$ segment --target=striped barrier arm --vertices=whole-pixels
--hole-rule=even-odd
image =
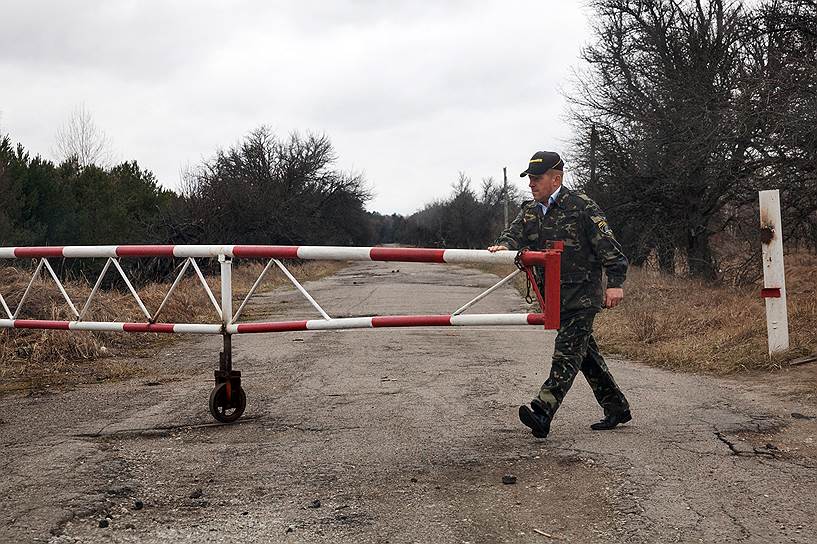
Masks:
[[[490,252],[482,250],[416,248],[317,246],[244,245],[124,245],[120,246],[74,246],[0,247],[0,259],[40,259],[34,277],[44,265],[50,273],[77,319],[72,321],[60,321],[17,318],[27,293],[15,311],[11,312],[0,292],[0,309],[5,311],[7,319],[0,319],[0,328],[211,334],[236,334],[309,330],[332,330],[391,327],[435,326],[518,325],[541,325],[548,329],[557,329],[559,325],[559,274],[561,246],[543,251],[526,251],[519,254],[511,251]],[[544,293],[534,289],[544,312],[523,314],[460,314],[521,271],[516,271],[450,315],[383,316],[344,318],[330,318],[281,263],[280,259],[360,261],[390,261],[399,262],[516,264],[526,269],[530,278],[530,266],[543,266],[545,273]],[[298,289],[322,315],[323,319],[278,322],[238,323],[238,317],[273,263],[278,265]],[[119,258],[142,258],[147,257],[173,257],[187,260],[158,310],[152,314],[147,310],[119,264]],[[156,322],[161,311],[190,263],[200,279],[221,318],[221,323],[203,324],[176,324]],[[144,323],[98,322],[82,320],[111,262],[122,276],[148,320]],[[48,258],[107,258],[108,262],[81,313],[77,310],[48,262]],[[237,311],[233,314],[230,263],[232,258],[266,258],[269,263]],[[194,259],[218,257],[222,264],[222,300],[219,306]]]
[[[321,246],[236,245],[235,245],[125,245],[121,246],[53,246],[31,247],[0,247],[0,258],[11,259],[34,258],[108,258],[131,257],[158,257],[199,258],[223,256],[233,258],[263,258],[317,260],[417,262],[442,263],[468,263],[513,264],[516,254],[509,251],[492,253],[484,250],[416,248]],[[531,251],[523,255],[522,262],[527,265],[544,265],[545,255],[559,251],[555,249],[541,252]]]

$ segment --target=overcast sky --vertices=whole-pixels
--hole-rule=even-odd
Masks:
[[[0,129],[31,151],[53,159],[54,133],[81,103],[90,111],[97,126],[106,132],[118,160],[134,160],[155,173],[164,187],[178,188],[180,170],[235,143],[251,130],[265,123],[282,136],[294,130],[323,132],[329,136],[339,154],[339,167],[364,173],[375,195],[367,208],[385,213],[410,213],[431,200],[447,195],[460,170],[478,182],[489,175],[501,180],[503,165],[509,167],[509,179],[523,188],[519,173],[535,149],[565,150],[571,134],[564,118],[566,101],[560,94],[578,63],[578,52],[590,39],[585,2],[548,0],[522,1],[285,1],[34,1],[0,0]]]

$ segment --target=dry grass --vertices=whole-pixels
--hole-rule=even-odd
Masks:
[[[792,349],[771,359],[767,353],[767,338],[764,301],[759,297],[760,285],[745,287],[722,287],[707,285],[692,279],[665,277],[656,272],[634,269],[629,276],[624,305],[614,311],[602,312],[597,320],[596,328],[599,340],[606,350],[616,352],[632,359],[644,361],[657,366],[720,374],[745,370],[777,368],[785,360],[817,351],[817,292],[814,281],[817,274],[817,256],[799,254],[786,256],[789,323]]]
[[[748,370],[779,368],[782,363],[795,357],[817,352],[817,255],[798,253],[785,256],[791,350],[772,358],[768,356],[764,301],[759,297],[760,285],[745,287],[731,287],[707,285],[692,279],[663,276],[657,272],[631,268],[625,288],[625,302],[614,310],[601,312],[596,321],[596,335],[603,350],[661,367],[717,374],[725,374]],[[511,269],[498,267],[484,270],[505,276]],[[524,293],[524,279],[515,284]]]
[[[0,329],[0,391],[43,387],[54,384],[77,383],[131,377],[142,372],[143,366],[123,361],[114,355],[126,353],[131,356],[152,356],[161,345],[174,341],[175,335],[51,331],[16,329]],[[218,322],[217,314],[198,279],[189,275],[182,280],[163,310],[159,321],[191,323]],[[53,282],[49,278],[36,281],[18,317],[34,319],[71,320],[73,315]],[[111,290],[98,292],[85,319],[91,321],[145,322],[145,317],[128,291]],[[32,271],[0,267],[0,291],[13,311],[22,296]],[[233,268],[234,310],[238,306],[263,268],[263,264],[249,262]],[[334,273],[345,265],[338,262],[309,262],[301,264],[288,264],[288,268],[299,281],[314,280]],[[149,284],[137,291],[148,311],[156,311],[171,284]],[[76,305],[84,303],[91,289],[89,283],[76,281],[66,283],[66,290]],[[273,269],[268,274],[259,292],[290,284],[281,273]],[[216,298],[220,300],[219,276],[208,276],[207,280]],[[111,269],[108,278],[117,274]]]

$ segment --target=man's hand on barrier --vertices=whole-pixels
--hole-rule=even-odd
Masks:
[[[494,246],[490,246],[486,249],[491,253],[499,251],[508,250],[507,246],[501,245],[495,245]]]
[[[624,296],[623,288],[607,288],[605,295],[605,299],[604,306],[607,308],[613,308],[619,304],[623,300]]]

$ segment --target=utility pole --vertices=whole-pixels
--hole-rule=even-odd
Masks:
[[[597,187],[596,168],[596,149],[598,137],[595,124],[591,125],[590,144],[590,186],[594,191]]]
[[[508,193],[507,180],[507,168],[503,166],[503,189],[504,211],[504,228],[507,229],[509,220],[508,216],[509,210]]]

